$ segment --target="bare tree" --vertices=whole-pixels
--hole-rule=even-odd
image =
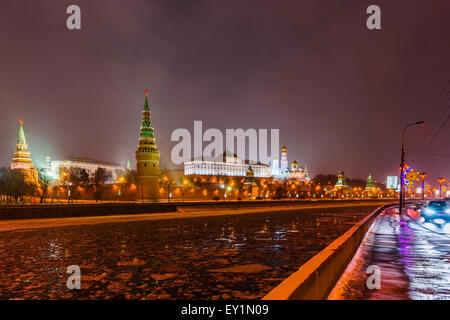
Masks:
[[[41,204],[45,202],[47,196],[47,192],[49,185],[50,180],[46,169],[40,169],[37,174],[38,175],[33,175],[32,180],[35,187],[35,190],[38,195],[40,199]]]
[[[104,168],[98,168],[95,172],[91,180],[91,182],[94,188],[94,196],[97,203],[100,200],[102,200],[103,194],[103,184],[108,180],[111,178],[111,174],[107,172]]]
[[[7,169],[3,168],[1,172],[2,180],[1,184],[5,194],[7,198],[12,197],[17,204],[19,201],[23,201],[24,196],[30,195],[31,196],[35,194],[35,186],[32,181],[30,177],[30,173],[24,170],[16,169]]]

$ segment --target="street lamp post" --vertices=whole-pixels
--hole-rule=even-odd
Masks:
[[[420,176],[422,180],[422,200],[426,199],[425,198],[425,179],[427,176],[428,175],[424,172],[423,171],[420,175]]]
[[[6,207],[8,204],[8,199],[9,201],[8,194],[8,173],[5,178],[5,191],[6,203]]]
[[[59,184],[60,180],[60,177],[58,177],[57,180],[57,191],[58,205],[60,202],[60,191],[59,187],[60,188]]]
[[[312,187],[312,181],[310,181],[309,186],[309,201],[311,201]]]
[[[69,181],[65,182],[67,183],[67,192],[68,204],[70,204],[70,189],[69,185],[70,185]]]
[[[439,198],[442,198],[442,186],[445,181],[445,179],[444,178],[440,178],[438,179],[439,185]]]
[[[5,177],[5,205],[8,205],[8,173],[6,172],[4,179]]]
[[[402,138],[401,162],[400,166],[401,170],[400,175],[400,187],[399,208],[399,213],[401,214],[403,209],[404,201],[404,170],[405,150],[405,138],[406,130],[410,127],[416,125],[422,124],[425,122],[423,121],[419,121],[417,122],[411,123],[408,125],[403,129]]]
[[[122,199],[123,181],[124,183],[125,179],[124,177],[120,177],[119,180],[119,189],[118,193],[119,197],[119,201],[123,200]]]
[[[170,199],[171,195],[170,190],[170,176],[169,178],[165,177],[164,176],[164,180],[167,180],[167,193],[168,203],[170,203]]]
[[[226,186],[225,196],[224,200],[225,202],[225,198],[228,198],[231,203],[231,192],[233,188],[230,186]]]
[[[170,203],[171,194],[170,189],[170,179],[169,177],[168,184],[168,203]]]
[[[71,183],[69,183],[68,177],[67,179],[68,174],[66,172],[62,172],[63,177],[66,178],[67,195],[67,200],[69,205],[70,203],[70,189],[69,185],[71,185]]]
[[[185,179],[182,183],[182,201],[184,204],[185,190],[185,186],[187,185],[187,181]]]

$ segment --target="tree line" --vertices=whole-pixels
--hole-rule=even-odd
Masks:
[[[317,174],[312,180],[314,184],[316,184],[324,186],[335,186],[338,180],[338,176],[334,174]],[[364,179],[358,179],[346,178],[346,181],[347,185],[354,187],[359,187],[364,188],[366,185],[367,181]],[[385,188],[385,184],[384,183],[376,182],[375,180],[375,183],[376,187]]]
[[[55,179],[49,173],[47,169],[40,169],[34,172],[26,170],[4,168],[0,168],[0,199],[7,203],[16,203],[24,202],[26,197],[36,197],[40,203],[44,203],[49,196],[49,192],[53,195],[59,195],[60,186],[65,188],[71,200],[80,199],[80,188],[93,192],[96,201],[101,201],[104,191],[104,186],[111,178],[111,172],[107,171],[103,168],[97,168],[93,174],[89,174],[87,170],[80,168],[70,168],[70,170],[62,171],[59,178]],[[129,169],[122,178],[122,183],[135,183],[135,172]]]

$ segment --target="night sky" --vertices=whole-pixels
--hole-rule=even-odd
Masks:
[[[9,166],[15,147],[18,130],[18,118],[22,118],[33,161],[39,165],[48,152],[55,158],[72,155],[123,163],[136,149],[145,89],[150,91],[152,117],[158,146],[161,151],[161,167],[170,166],[171,132],[177,128],[193,129],[193,120],[203,120],[203,128],[280,128],[280,143],[288,146],[289,159],[308,164],[312,176],[319,173],[336,173],[342,167],[348,177],[365,178],[371,172],[378,181],[384,181],[386,175],[396,175],[399,164],[402,127],[413,121],[434,119],[425,129],[412,128],[407,137],[408,159],[414,168],[428,172],[431,179],[441,177],[450,178],[450,120],[424,153],[417,155],[429,142],[449,114],[449,97],[445,95],[450,73],[450,4],[449,0],[415,1],[367,1],[331,0],[327,1],[205,0],[174,1],[164,0],[93,1],[1,0],[0,8],[0,166]],[[82,31],[69,31],[66,27],[66,7],[71,4],[80,5],[82,13]],[[382,31],[371,31],[366,28],[366,9],[371,3],[381,6]],[[445,103],[436,102],[443,91]]]

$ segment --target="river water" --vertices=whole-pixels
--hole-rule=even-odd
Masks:
[[[303,211],[286,211],[185,219],[177,219],[154,221],[142,221],[23,230],[0,232],[0,299],[256,299],[261,298],[304,263],[374,209],[373,207],[354,208],[338,208]],[[81,271],[81,290],[68,290],[66,283],[68,277],[67,266],[78,265]]]

